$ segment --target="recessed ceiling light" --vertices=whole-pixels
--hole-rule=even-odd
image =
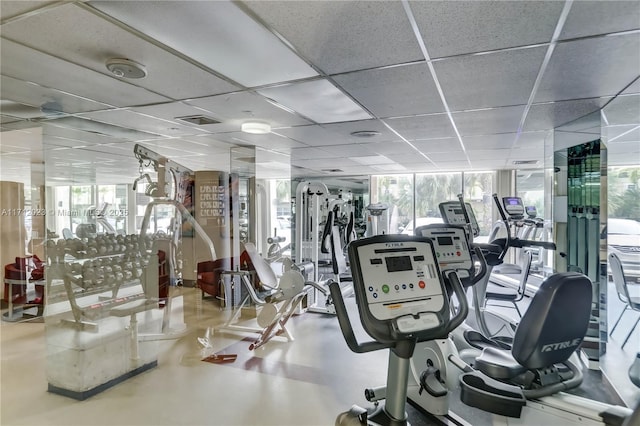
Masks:
[[[357,131],[351,132],[351,136],[362,138],[368,138],[378,136],[382,133],[372,130],[360,130],[362,131]]]
[[[256,122],[247,122],[242,124],[241,128],[242,132],[253,134],[266,134],[271,132],[271,127],[268,123]]]
[[[143,65],[127,59],[119,58],[115,58],[107,60],[106,65],[107,69],[114,75],[119,78],[137,79],[146,77],[147,74],[146,69]]]

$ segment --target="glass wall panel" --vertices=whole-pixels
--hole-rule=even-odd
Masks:
[[[640,283],[640,93],[630,93],[618,97],[609,103],[601,112],[602,140],[607,146],[608,159],[607,176],[607,208],[608,216],[606,229],[607,257],[614,255],[618,257],[624,275],[632,296],[638,295],[637,288]],[[612,272],[613,264],[609,261],[607,267],[606,285],[608,337],[607,352],[600,359],[601,366],[624,401],[629,405],[640,399],[640,389],[633,385],[630,378],[635,364],[636,378],[640,360],[637,356],[640,345],[640,324],[634,325],[638,314],[625,309],[625,303],[621,299]]]

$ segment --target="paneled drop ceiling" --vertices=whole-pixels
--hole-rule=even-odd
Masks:
[[[599,109],[620,93],[640,106],[640,2],[636,1],[217,1],[1,1],[0,6],[0,146],[2,179],[21,178],[28,166],[46,161],[47,176],[61,182],[96,174],[102,182],[131,181],[139,171],[132,149],[139,142],[194,170],[229,170],[229,147],[258,146],[273,154],[268,164],[280,163],[289,155],[294,176],[313,176],[502,169],[515,168],[514,161],[533,160],[543,165],[544,143],[553,128]],[[104,65],[110,58],[126,58],[144,65],[148,75],[142,79],[117,78]],[[619,138],[628,147],[630,164],[640,164],[640,137],[635,130]],[[241,124],[252,119],[270,123],[273,132],[262,136],[241,133]],[[179,118],[202,115],[217,122],[198,125]]]

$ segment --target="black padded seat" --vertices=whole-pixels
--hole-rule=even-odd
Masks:
[[[474,368],[478,370],[492,378],[500,380],[509,379],[517,376],[527,371],[527,369],[516,361],[509,350],[492,347],[485,347],[480,356],[476,358]]]
[[[488,347],[492,347],[498,349],[503,349],[510,350],[512,346],[506,342],[501,341],[496,339],[490,339],[486,337],[481,333],[475,330],[470,329],[463,332],[463,336],[466,342],[474,348],[482,350]]]

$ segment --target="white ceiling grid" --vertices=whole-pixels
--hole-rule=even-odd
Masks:
[[[515,160],[543,161],[545,137],[555,127],[602,108],[614,95],[640,93],[640,3],[636,1],[407,1],[106,1],[72,2],[3,0],[0,10],[0,112],[2,177],[8,176],[9,164],[26,164],[42,155],[42,144],[21,145],[8,132],[42,126],[47,156],[53,162],[47,174],[72,177],[63,167],[81,163],[102,177],[113,176],[114,162],[122,169],[121,176],[135,176],[138,168],[131,149],[138,141],[193,169],[229,169],[229,146],[256,146],[291,157],[293,175],[365,174],[513,168]],[[105,68],[105,60],[119,56],[144,64],[149,75],[141,80],[118,79]],[[269,135],[250,135],[240,132],[241,123],[250,120],[269,122],[273,130]],[[200,126],[179,120],[180,116],[205,115],[220,122]],[[639,142],[634,130],[613,141],[628,144]],[[370,131],[370,138],[353,136],[358,131]]]

